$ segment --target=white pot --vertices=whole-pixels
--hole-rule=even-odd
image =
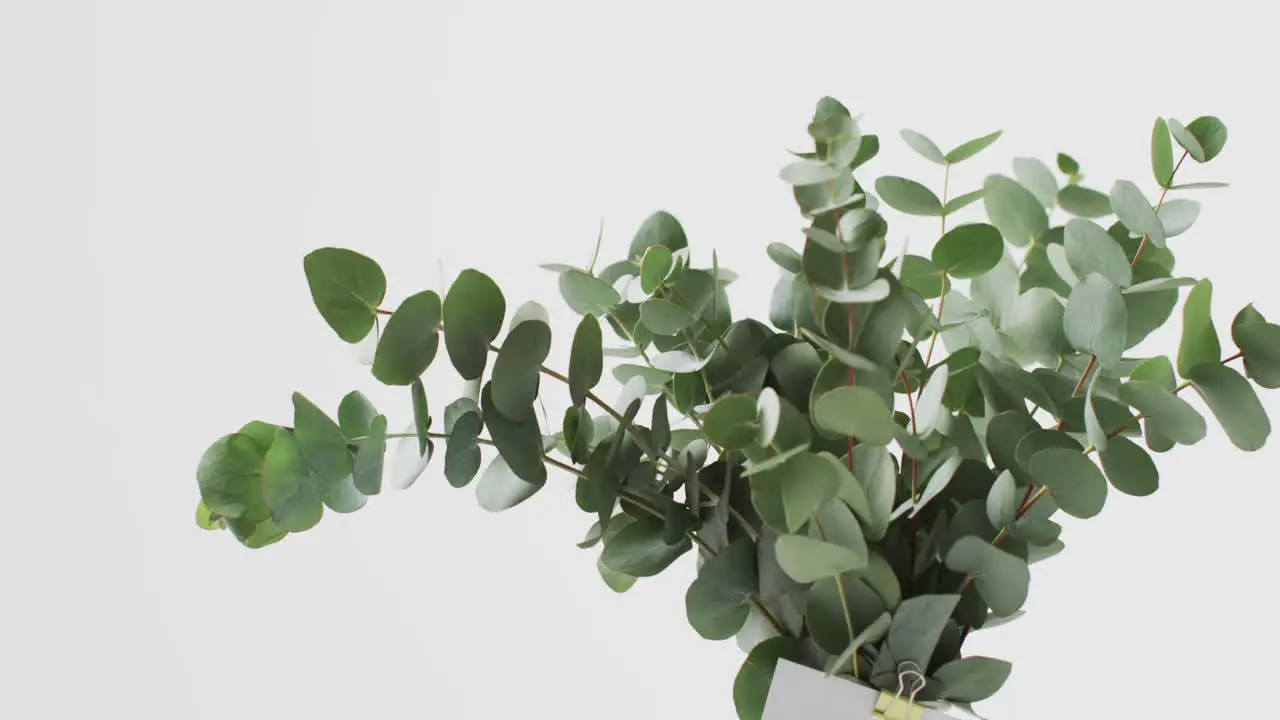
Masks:
[[[955,716],[916,703],[908,715],[908,704],[905,696],[882,712],[877,710],[877,703],[885,704],[892,696],[882,697],[882,692],[842,677],[828,676],[824,673],[784,659],[779,659],[775,670],[761,720],[955,720]]]

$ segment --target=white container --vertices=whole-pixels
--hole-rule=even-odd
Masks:
[[[877,702],[881,700],[881,692],[842,677],[828,676],[824,673],[781,658],[777,663],[761,720],[955,720],[955,716],[916,703],[910,714],[906,714],[907,700],[905,696],[888,712],[877,714]]]

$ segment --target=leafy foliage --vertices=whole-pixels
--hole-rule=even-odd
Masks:
[[[530,302],[510,312],[498,284],[476,269],[463,270],[441,299],[431,290],[409,295],[393,313],[385,308],[386,276],[375,261],[350,249],[324,248],[306,256],[302,268],[319,314],[349,344],[378,333],[371,375],[388,386],[407,387],[413,418],[406,433],[387,433],[388,420],[358,391],[343,398],[335,418],[296,392],[292,427],[254,421],[212,443],[197,465],[197,525],[207,530],[227,529],[245,547],[260,548],[318,525],[326,511],[352,513],[381,491],[388,451],[401,488],[412,484],[444,441],[443,475],[454,488],[473,484],[480,507],[496,513],[526,502],[562,472],[577,481],[575,497],[590,525],[579,547],[597,549],[596,566],[607,587],[620,593],[694,552],[701,561],[684,600],[693,631],[712,640],[737,636],[748,656],[732,688],[741,718],[759,718],[777,659],[786,658],[894,692],[902,662],[914,663],[927,678],[921,700],[972,703],[993,695],[1010,675],[1009,662],[961,653],[969,633],[1017,618],[1029,594],[1030,565],[1063,549],[1057,513],[1088,519],[1103,511],[1110,489],[1138,497],[1158,492],[1159,474],[1153,455],[1204,439],[1211,414],[1231,442],[1247,452],[1263,448],[1271,427],[1254,387],[1280,388],[1280,330],[1250,304],[1235,315],[1229,334],[1238,351],[1224,358],[1208,280],[1173,275],[1175,252],[1199,216],[1200,203],[1166,193],[1223,186],[1214,182],[1178,183],[1187,158],[1207,164],[1224,150],[1227,128],[1215,117],[1155,120],[1149,141],[1156,202],[1135,182],[1118,179],[1107,194],[1084,185],[1079,161],[1060,152],[1051,164],[1029,156],[952,196],[949,171],[999,140],[999,130],[947,150],[919,131],[899,134],[938,174],[929,181],[886,175],[868,181],[861,169],[880,149],[841,102],[824,97],[807,127],[814,146],[780,171],[806,224],[796,245],[773,241],[765,250],[780,270],[767,323],[733,316],[726,289],[734,277],[711,252],[709,266],[697,262],[679,220],[662,210],[644,220],[621,259],[600,269],[550,265],[567,306],[577,314],[566,374],[544,366],[554,339],[545,310]],[[936,219],[940,232],[930,252],[887,259],[890,211]],[[437,432],[422,381],[442,342],[468,392],[446,404]],[[1171,355],[1145,355],[1136,348],[1174,316],[1180,319],[1181,343]],[[566,383],[571,405],[560,414],[536,413],[548,381]],[[596,394],[609,358],[622,358],[611,373],[623,385],[622,400],[610,406]],[[956,210],[980,202],[988,221],[949,223]],[[1187,387],[1199,395],[1203,411],[1187,401]]]

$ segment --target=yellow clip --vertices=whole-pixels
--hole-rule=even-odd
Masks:
[[[925,708],[917,703],[910,702],[909,698],[891,693],[886,690],[882,690],[874,708],[872,716],[874,720],[921,720]]]

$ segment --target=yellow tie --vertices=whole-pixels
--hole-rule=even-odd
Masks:
[[[924,709],[920,704],[910,702],[907,697],[893,694],[886,690],[882,690],[874,708],[872,716],[874,720],[921,720]]]

